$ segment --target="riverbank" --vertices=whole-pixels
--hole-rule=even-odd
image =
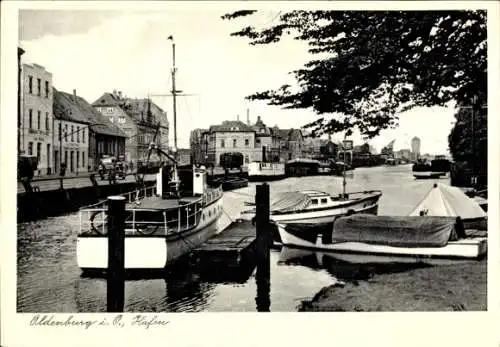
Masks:
[[[385,274],[377,275],[367,281],[355,281],[347,282],[343,285],[337,284],[325,287],[316,294],[312,300],[303,301],[298,311],[456,311],[480,311],[487,310],[487,260],[474,262],[468,262],[417,269],[401,273]]]

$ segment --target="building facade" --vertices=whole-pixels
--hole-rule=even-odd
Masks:
[[[416,137],[413,137],[411,141],[412,160],[415,161],[416,161],[420,158],[421,142],[420,138]]]
[[[42,175],[51,174],[53,170],[53,161],[52,157],[53,145],[53,119],[52,106],[53,102],[52,83],[52,74],[39,65],[35,64],[22,64],[21,106],[20,129],[19,133],[21,137],[19,143],[20,149],[20,153],[36,156],[38,160],[38,169],[35,175]]]
[[[244,165],[260,159],[262,155],[261,150],[255,147],[256,140],[255,131],[251,127],[240,121],[224,121],[223,124],[211,126],[205,136],[206,136],[207,154],[207,164],[211,164],[214,166],[220,166],[220,155],[224,153],[232,153],[236,152],[242,154],[244,159]]]
[[[160,147],[167,148],[168,146],[169,125],[166,112],[149,99],[133,99],[123,96],[121,92],[113,91],[113,93],[105,93],[92,104],[96,110],[122,130],[128,136],[125,145],[125,157],[127,162],[135,163],[146,160],[149,147],[156,135],[155,143]]]
[[[71,94],[54,90],[54,113],[56,120],[57,136],[55,136],[55,140],[58,145],[55,151],[55,163],[59,168],[61,163],[66,163],[66,172],[71,173],[77,173],[87,171],[93,171],[97,169],[100,161],[104,155],[112,156],[116,157],[125,155],[125,142],[127,135],[118,127],[103,116],[83,98],[77,95],[76,90]]]

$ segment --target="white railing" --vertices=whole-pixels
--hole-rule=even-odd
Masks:
[[[223,194],[222,187],[209,190],[205,194],[195,201],[165,210],[156,209],[134,208],[126,208],[125,229],[126,234],[134,234],[138,233],[146,235],[156,235],[182,232],[195,226],[199,223],[203,208],[220,198]],[[107,214],[107,201],[103,201],[96,204],[80,209],[80,233],[91,232],[102,234],[106,234]],[[133,202],[136,197],[136,192],[125,193],[128,202]],[[148,188],[143,188],[143,196],[148,196]],[[158,230],[164,231],[160,234]],[[153,216],[146,216],[151,213]]]

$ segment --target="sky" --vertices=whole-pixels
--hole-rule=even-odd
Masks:
[[[294,84],[294,79],[290,72],[299,68],[311,58],[303,42],[287,39],[277,44],[258,46],[249,45],[247,39],[229,36],[231,32],[237,31],[247,25],[263,26],[275,23],[279,11],[260,11],[255,15],[231,21],[221,20],[221,15],[234,10],[234,8],[194,10],[178,9],[160,11],[44,10],[21,10],[19,17],[19,44],[26,51],[22,62],[43,65],[53,76],[53,84],[56,89],[70,93],[74,90],[91,104],[105,92],[120,91],[126,96],[136,98],[151,96],[152,100],[167,112],[172,128],[172,98],[158,95],[167,94],[171,88],[172,44],[166,37],[173,35],[176,47],[177,89],[193,95],[178,97],[177,124],[179,147],[188,147],[190,130],[197,128],[207,128],[224,120],[245,120],[248,108],[252,124],[259,115],[268,126],[277,125],[281,128],[298,128],[318,117],[311,110],[286,110],[260,102],[251,102],[243,99],[253,92],[276,88],[284,84]],[[411,137],[418,136],[421,140],[421,153],[448,154],[447,138],[454,120],[454,108],[433,107],[429,108],[416,108],[400,115],[400,125],[397,129],[385,130],[376,138],[369,141],[378,151],[395,138],[395,150],[410,148]],[[357,132],[352,137],[356,145],[364,142]],[[341,134],[331,137],[335,140],[342,138]]]

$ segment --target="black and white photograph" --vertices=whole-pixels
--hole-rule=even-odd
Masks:
[[[4,230],[15,236],[15,312],[32,315],[31,326],[77,324],[78,314],[249,312],[444,312],[489,310],[488,257],[499,249],[488,236],[488,225],[498,235],[497,216],[490,217],[488,190],[492,164],[497,168],[498,147],[488,146],[488,127],[493,125],[489,82],[490,45],[499,35],[490,31],[491,9],[484,2],[467,8],[431,8],[432,1],[405,10],[398,6],[368,7],[336,8],[333,0],[311,7],[278,3],[270,7],[258,2],[202,4],[190,7],[148,6],[113,6],[106,6],[25,6],[18,9],[17,44],[17,72],[8,87],[16,96],[17,132],[14,136],[14,108],[2,123],[18,149],[3,147],[2,152],[12,151],[18,174],[2,184],[17,187],[14,212],[17,230]],[[134,323],[152,326],[166,324],[162,315],[137,315]],[[57,323],[57,314],[73,313],[74,323]],[[498,199],[497,175],[494,183],[493,199]]]

